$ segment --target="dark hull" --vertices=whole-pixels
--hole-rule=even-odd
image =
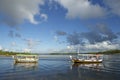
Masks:
[[[72,59],[72,62],[75,63],[102,63],[102,61],[91,61],[93,60],[89,61],[83,61],[76,59]]]

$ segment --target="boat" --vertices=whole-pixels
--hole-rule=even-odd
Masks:
[[[22,54],[18,54],[13,56],[15,64],[16,63],[34,63],[38,62],[39,57],[37,56],[39,55],[28,55]]]
[[[70,55],[70,58],[73,63],[102,63],[103,59],[103,55],[99,54],[87,54],[83,53],[85,54],[79,54],[75,57],[74,57]]]

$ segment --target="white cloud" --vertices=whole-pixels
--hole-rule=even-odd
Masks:
[[[119,16],[120,16],[120,8],[119,10],[120,6],[120,0],[104,0],[104,2],[110,9],[111,13],[115,14]]]
[[[31,52],[31,49],[29,49],[25,48],[24,50],[23,48],[23,52]]]
[[[3,49],[1,45],[0,48],[1,51]]]
[[[67,49],[72,49],[71,46],[67,46]]]
[[[67,46],[67,49],[70,50],[74,49],[74,46],[72,44],[71,46]]]
[[[100,42],[95,44],[86,44],[84,47],[88,49],[94,49],[105,50],[108,49],[106,50],[111,49],[115,49],[120,45],[116,44],[112,44],[111,42],[107,41],[102,41],[104,42]]]
[[[5,50],[4,48],[4,51],[8,51],[10,50],[6,48]]]
[[[43,20],[43,21],[47,21],[48,17],[46,14],[42,14],[40,15]]]
[[[11,45],[12,46],[16,46],[16,42],[12,42]]]
[[[58,36],[54,36],[54,39],[57,43],[58,39],[59,41]]]
[[[95,44],[85,44],[84,46],[80,46],[81,49],[79,50],[84,50],[84,52],[87,52],[92,51],[90,52],[95,51],[103,51],[113,49],[119,49],[120,47],[120,45],[118,44],[114,44],[109,41],[102,41],[104,42],[99,42]]]
[[[89,43],[83,45],[79,45],[80,51],[81,52],[95,52],[108,50],[113,49],[119,49],[120,47],[120,45],[118,44],[114,44],[109,41],[102,41],[104,42],[99,42],[95,44],[91,44]],[[78,50],[78,45],[73,45],[75,46],[71,45],[73,46],[69,46],[67,47],[68,51],[69,49],[74,52],[76,52],[77,48]]]
[[[66,9],[67,9],[67,12],[66,17],[69,18],[80,18],[85,19],[92,18],[96,18],[105,16],[105,9],[103,8],[98,4],[94,4],[94,5],[88,0],[54,0],[56,1],[60,4]]]
[[[23,39],[26,41],[27,45],[30,49],[40,44],[40,41],[39,40],[27,39]]]
[[[4,23],[8,24],[9,25],[13,25],[11,26],[22,23],[24,20],[27,20],[31,23],[36,24],[39,22],[35,20],[34,16],[36,15],[40,15],[43,13],[40,13],[40,6],[38,5],[44,5],[44,0],[0,0],[0,12],[2,15],[3,16],[0,20],[1,21]]]

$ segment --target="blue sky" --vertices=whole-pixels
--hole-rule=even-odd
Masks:
[[[77,47],[78,49],[79,47],[81,52],[85,52],[102,51],[112,49],[120,49],[120,41],[119,37],[120,33],[120,8],[119,10],[120,5],[120,1],[118,0],[37,0],[33,1],[27,0],[3,0],[5,1],[0,1],[0,50],[10,51],[27,52],[47,53],[50,52],[72,52],[76,51]]]

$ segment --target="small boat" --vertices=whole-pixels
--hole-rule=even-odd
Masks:
[[[103,55],[99,54],[79,54],[75,57],[74,57],[70,55],[70,59],[71,59],[73,63],[101,63],[103,60]]]
[[[14,56],[13,56],[15,63],[34,63],[38,62],[39,57],[37,56],[39,55],[28,55],[22,54],[18,54]]]

